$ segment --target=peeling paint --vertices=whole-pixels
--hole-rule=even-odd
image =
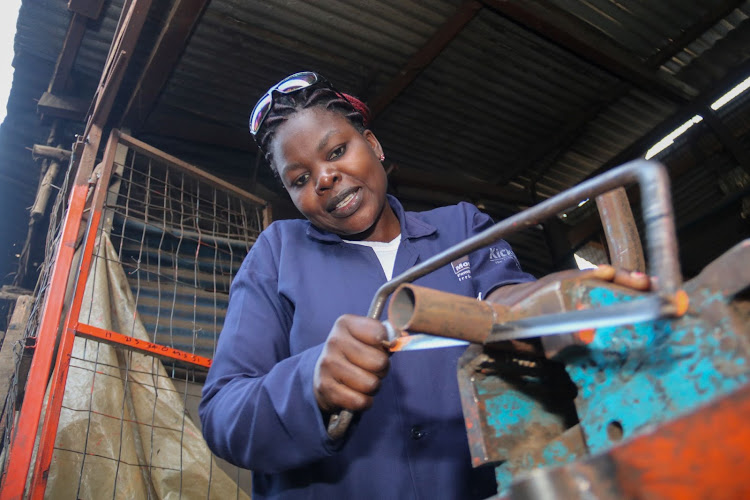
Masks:
[[[519,386],[501,379],[502,361],[497,361],[492,372],[475,377],[468,364],[466,374],[459,370],[459,380],[472,385],[476,399],[472,400],[461,392],[465,404],[473,405],[476,420],[467,425],[471,449],[487,451],[482,463],[496,463],[496,477],[501,495],[508,490],[513,479],[526,471],[548,465],[566,463],[586,455],[610,450],[617,445],[682,416],[737,389],[748,382],[750,373],[750,345],[746,319],[727,293],[709,289],[715,281],[734,288],[739,286],[708,273],[684,284],[691,304],[688,313],[677,319],[664,319],[632,325],[596,329],[592,343],[572,349],[558,346],[547,352],[560,362],[578,390],[575,403],[579,424],[567,429],[563,417],[549,410],[541,379],[536,380],[537,385]],[[587,285],[565,289],[570,309],[601,308],[628,301],[638,301],[644,294],[612,285]],[[744,278],[735,274],[726,274],[736,281]],[[725,261],[720,265],[736,267],[736,263]]]

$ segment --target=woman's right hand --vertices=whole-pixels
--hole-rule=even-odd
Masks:
[[[329,334],[322,352],[317,361],[314,374],[313,387],[318,405],[323,412],[332,412],[342,409],[357,411],[367,409],[372,405],[373,397],[380,387],[381,381],[389,369],[388,334],[381,322],[370,318],[351,315],[343,315],[338,318]]]

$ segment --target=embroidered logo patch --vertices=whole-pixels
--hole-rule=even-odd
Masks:
[[[513,258],[513,254],[511,250],[506,248],[502,248],[490,247],[489,250],[489,261],[496,263],[500,263],[504,261],[509,258]]]
[[[459,281],[462,281],[467,279],[471,279],[471,275],[470,262],[468,256],[465,256],[452,262],[451,261],[451,266]]]

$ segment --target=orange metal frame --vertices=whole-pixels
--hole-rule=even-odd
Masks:
[[[36,346],[29,371],[24,399],[9,447],[8,464],[0,493],[0,499],[6,500],[22,498],[24,493],[40,418],[52,359],[65,298],[66,287],[74,256],[76,242],[82,219],[89,186],[83,171],[79,170],[70,194],[69,207],[62,224],[62,236],[58,246],[56,260],[52,271],[49,288],[44,304],[37,336]]]
[[[144,341],[140,339],[115,332],[95,327],[87,324],[78,323],[72,327],[79,337],[87,338],[123,347],[146,354],[190,363],[205,368],[210,368],[212,361],[211,359],[159,344]]]
[[[110,136],[105,152],[104,169],[94,192],[80,265],[74,289],[75,293],[72,304],[67,314],[64,327],[62,331],[54,373],[50,383],[50,394],[46,413],[44,419],[31,486],[30,495],[32,499],[43,498],[47,479],[47,473],[51,461],[59,419],[75,336],[74,326],[80,313],[85,286],[91,266],[96,233],[101,217],[101,212],[114,161],[114,156],[117,144],[117,133],[113,132]]]
[[[55,442],[74,341],[77,336],[111,344],[148,355],[182,361],[204,368],[209,368],[213,360],[176,349],[78,322],[86,282],[91,268],[95,241],[112,172],[117,145],[122,144],[146,154],[162,159],[192,173],[198,173],[211,183],[240,195],[254,203],[265,205],[264,201],[204,173],[129,136],[113,129],[106,148],[101,171],[93,196],[80,264],[74,288],[75,292],[60,335],[60,341],[53,375],[50,381],[50,394],[39,440],[37,456],[29,489],[31,499],[43,499]],[[84,215],[89,185],[77,177],[70,198],[70,206],[63,223],[63,235],[52,275],[49,292],[42,315],[36,350],[29,374],[25,399],[10,447],[7,472],[0,491],[0,500],[21,498],[24,493],[45,392],[63,306],[68,276],[72,269],[77,237]]]

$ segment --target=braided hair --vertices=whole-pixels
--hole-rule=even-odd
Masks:
[[[347,94],[340,94],[327,87],[312,86],[296,92],[285,94],[278,93],[274,95],[273,104],[258,133],[255,137],[256,142],[263,153],[265,158],[275,175],[279,176],[272,163],[273,159],[270,146],[278,127],[284,123],[297,111],[317,107],[340,114],[350,122],[355,129],[362,133],[366,130],[369,120],[369,108],[358,99]]]

